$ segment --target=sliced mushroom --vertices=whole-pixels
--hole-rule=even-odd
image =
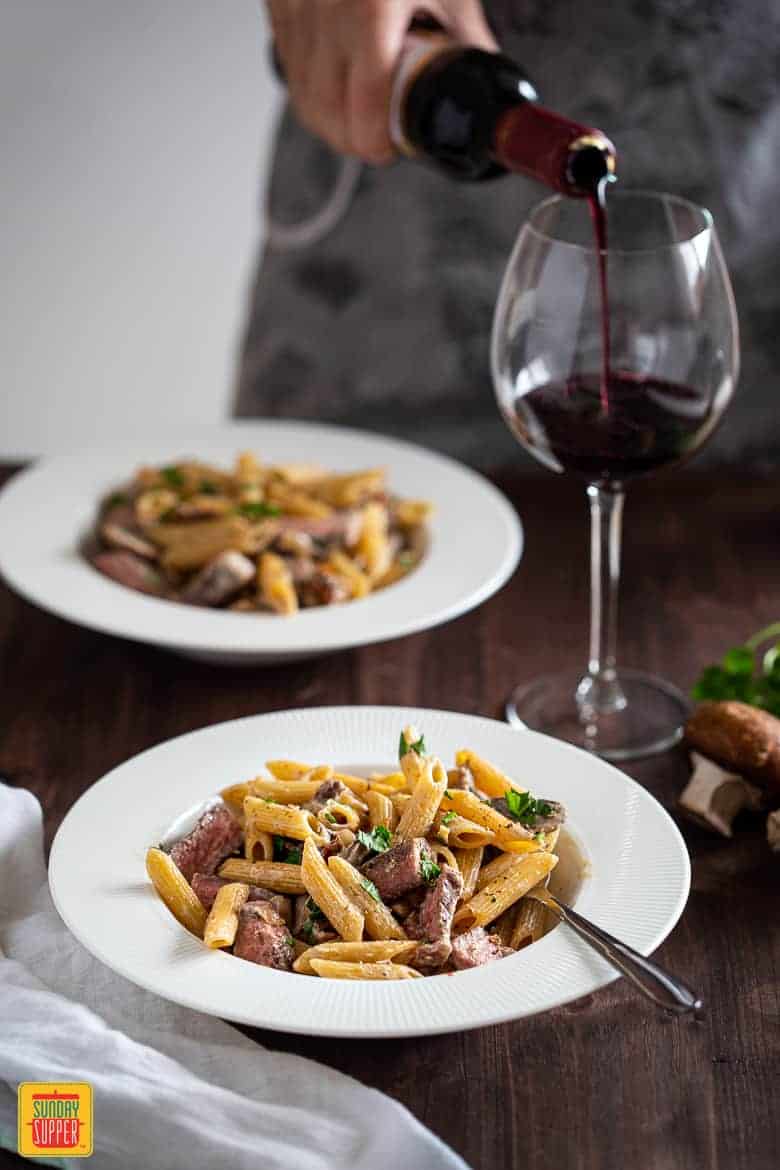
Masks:
[[[756,810],[761,808],[763,795],[761,789],[745,780],[740,775],[727,771],[716,763],[694,750],[690,755],[694,773],[677,801],[682,812],[701,825],[729,838],[733,836],[732,823],[738,813],[744,809]]]
[[[157,556],[157,551],[154,545],[136,532],[120,524],[107,520],[101,527],[100,534],[105,543],[113,548],[128,551],[146,559],[154,560]]]
[[[693,748],[725,768],[733,771],[776,795],[780,795],[780,719],[761,709],[736,701],[702,702],[687,722],[685,730],[687,742]]]
[[[255,567],[253,562],[239,552],[228,550],[219,554],[206,564],[189,583],[180,598],[190,604],[213,607],[224,604],[233,598],[246,585],[255,578]]]

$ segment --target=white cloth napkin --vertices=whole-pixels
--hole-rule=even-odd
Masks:
[[[39,803],[29,792],[0,785],[0,1145],[16,1151],[16,1088],[21,1081],[90,1081],[94,1090],[94,1170],[121,1170],[142,1165],[146,1170],[213,1170],[221,1165],[237,1170],[385,1170],[468,1170],[466,1164],[397,1102],[329,1068],[302,1058],[265,1050],[223,1022],[174,1005],[136,987],[93,959],[67,931],[55,911],[49,894],[42,848],[42,818]]]

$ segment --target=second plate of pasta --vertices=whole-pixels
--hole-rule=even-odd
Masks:
[[[615,972],[565,929],[544,921],[532,892],[546,881],[585,915],[647,955],[673,928],[688,896],[690,873],[686,850],[672,820],[647,792],[615,768],[564,743],[486,719],[430,710],[371,707],[310,709],[260,716],[211,727],[163,744],[122,765],[86,792],[64,820],[51,851],[50,882],[56,906],[70,929],[97,957],[126,977],[176,1002],[242,1023],[288,1031],[337,1036],[388,1037],[455,1031],[530,1015],[592,992],[615,978]]]

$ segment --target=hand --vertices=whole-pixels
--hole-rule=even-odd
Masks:
[[[395,152],[388,133],[388,115],[392,80],[403,41],[415,13],[423,10],[433,17],[458,41],[494,51],[497,46],[483,14],[481,0],[273,0],[267,0],[277,51],[283,65],[291,100],[302,123],[339,152],[355,155],[375,165],[391,161]]]

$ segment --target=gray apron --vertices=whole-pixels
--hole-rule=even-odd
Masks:
[[[244,338],[236,403],[237,415],[319,419],[353,425],[417,440],[484,467],[519,459],[519,450],[498,416],[489,375],[488,342],[495,297],[512,244],[529,208],[546,193],[531,181],[515,176],[464,186],[405,159],[379,170],[342,160],[301,128],[288,108],[280,124],[268,201],[269,233],[258,272]],[[743,346],[742,374],[736,401],[709,450],[709,458],[743,458],[772,466],[780,451],[780,215],[780,0],[554,0],[498,0],[485,6],[503,50],[523,64],[547,105],[610,134],[619,150],[621,184],[669,190],[709,206],[715,217],[735,287]]]

